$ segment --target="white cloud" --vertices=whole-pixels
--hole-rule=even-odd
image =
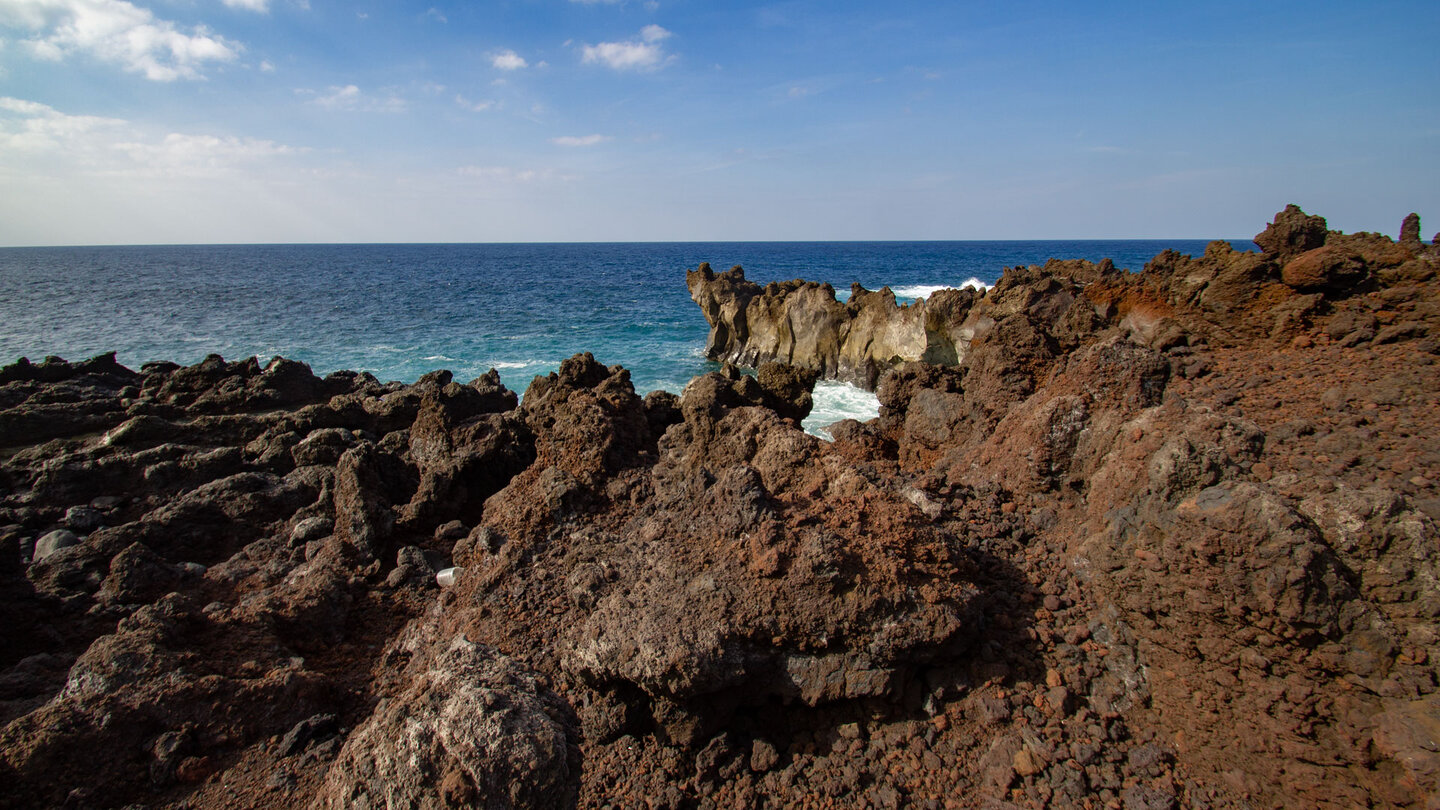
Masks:
[[[59,61],[73,54],[85,54],[100,60],[119,64],[127,71],[141,73],[154,81],[172,81],[179,78],[202,78],[201,68],[207,64],[233,62],[244,48],[240,44],[211,33],[205,26],[196,26],[185,32],[172,22],[156,18],[153,13],[123,0],[2,0],[0,4],[0,26],[27,30],[34,35],[22,42],[37,58]]]
[[[448,22],[446,15],[434,7],[429,7],[423,16],[443,24],[447,24]]]
[[[491,100],[472,101],[466,98],[462,95],[457,94],[455,97],[456,104],[465,109],[474,112],[482,112],[490,109],[494,106],[495,102]]]
[[[222,132],[176,132],[135,121],[70,114],[28,100],[0,97],[0,199],[0,244],[101,244],[218,241],[303,241],[314,223],[313,212],[334,210],[360,196],[355,190],[307,199],[305,190],[329,181],[316,181],[306,165],[308,150],[261,138],[239,137]]]
[[[456,173],[463,177],[484,181],[489,184],[509,184],[513,185],[549,182],[573,182],[581,179],[580,175],[561,172],[549,168],[539,169],[522,169],[500,166],[465,166],[458,169]]]
[[[328,94],[316,97],[313,102],[319,106],[331,109],[346,109],[351,108],[359,102],[361,94],[357,85],[348,85],[343,87],[332,86]]]
[[[519,170],[508,167],[465,166],[459,169],[458,173],[462,176],[502,182],[529,182],[534,180],[540,175],[534,170]]]
[[[277,69],[274,64],[267,60],[262,60],[258,68],[263,72],[273,72]]]
[[[64,114],[46,105],[31,101],[0,96],[0,155],[33,156],[43,153],[69,153],[77,162],[84,163],[90,160],[96,150],[95,143],[108,140],[101,137],[98,142],[90,136],[98,133],[120,133],[128,122],[118,119]]]
[[[326,109],[344,111],[393,113],[402,112],[408,108],[405,100],[394,95],[374,96],[362,92],[358,86],[352,84],[344,86],[332,86],[323,94],[310,90],[297,90],[296,94],[313,96],[311,103]]]
[[[36,102],[10,97],[0,97],[0,110],[30,116],[37,116],[51,114],[60,115],[57,111],[46,105]]]
[[[305,151],[263,139],[170,133],[158,142],[133,142],[117,143],[116,148],[128,154],[135,163],[157,171],[189,175],[210,174],[235,168],[239,164],[246,164],[277,157],[294,155]]]
[[[629,1],[627,0],[569,0],[573,3],[577,3],[585,5],[595,5],[599,4],[610,5],[620,5]],[[660,4],[657,0],[645,0],[642,4],[645,9],[651,11],[659,10]]]
[[[510,71],[521,69],[527,67],[527,63],[525,59],[512,50],[508,49],[497,53],[492,56],[492,65],[496,68],[501,70]]]
[[[611,137],[599,134],[591,134],[583,136],[563,136],[550,139],[551,143],[559,146],[570,147],[584,147],[593,146],[611,140]]]
[[[139,176],[211,177],[226,174],[243,167],[308,151],[263,139],[205,134],[169,133],[158,137],[122,119],[67,114],[43,104],[15,98],[0,97],[0,169],[13,161],[24,175]]]
[[[638,38],[621,42],[603,42],[596,45],[583,45],[582,50],[582,61],[587,64],[599,63],[616,70],[653,70],[672,60],[672,56],[666,54],[661,43],[673,35],[657,24],[643,27]]]
[[[228,7],[253,11],[261,13],[268,13],[269,9],[269,0],[223,0],[224,4]]]

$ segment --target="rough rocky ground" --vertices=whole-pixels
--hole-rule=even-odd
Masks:
[[[0,805],[11,807],[1431,807],[1440,805],[1439,585],[1440,398],[1440,254],[1407,218],[1401,240],[1327,232],[1323,220],[1287,208],[1245,254],[1217,242],[1201,258],[1162,253],[1140,274],[1073,260],[1010,270],[993,290],[953,312],[953,365],[902,364],[880,379],[881,418],[836,426],[831,444],[799,431],[816,373],[776,364],[697,377],[681,396],[637,397],[625,371],[580,354],[518,398],[490,376],[462,385],[441,371],[406,387],[344,372],[320,380],[296,362],[151,364],[135,373],[108,358],[0,368]],[[438,589],[436,570],[458,565],[454,586]]]

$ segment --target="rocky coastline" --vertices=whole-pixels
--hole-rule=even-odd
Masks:
[[[743,365],[696,377],[681,394],[637,395],[626,371],[581,353],[516,397],[493,372],[465,384],[438,370],[407,386],[345,371],[322,377],[287,359],[120,366],[112,356],[0,367],[0,807],[589,807],[1431,807],[1440,791],[1440,245],[1420,242],[1418,216],[1406,217],[1399,238],[1328,231],[1325,220],[1289,206],[1242,253],[1218,241],[1197,258],[1165,251],[1138,273],[1073,259],[1008,270],[990,291],[947,291],[905,308],[889,292],[855,289],[843,305],[828,286],[798,281],[761,287],[702,265],[685,279],[709,324],[712,358]],[[829,443],[800,430],[817,377],[849,379],[877,390],[880,418],[832,425]]]

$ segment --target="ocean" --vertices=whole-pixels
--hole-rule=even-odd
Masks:
[[[1048,258],[1110,259],[1135,272],[1163,248],[1202,254],[1207,240],[1086,241],[439,244],[149,246],[0,248],[0,363],[56,355],[75,361],[113,350],[132,369],[154,359],[192,364],[215,352],[229,360],[280,355],[307,363],[320,375],[344,368],[370,372],[382,380],[413,381],[425,372],[445,367],[465,382],[495,367],[506,385],[522,394],[535,375],[547,374],[575,352],[590,351],[600,362],[628,367],[638,393],[661,389],[679,393],[691,378],[718,367],[702,357],[708,327],[685,287],[685,271],[707,261],[719,272],[739,263],[756,283],[797,278],[830,282],[843,297],[855,280],[871,290],[889,285],[903,301],[949,286],[993,283],[1008,266],[1043,263]],[[812,431],[841,418],[870,418],[878,408],[873,395],[847,385],[824,382],[816,390],[816,410],[805,426]]]

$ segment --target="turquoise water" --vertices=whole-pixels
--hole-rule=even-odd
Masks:
[[[280,355],[308,363],[319,375],[341,369],[367,370],[383,380],[412,381],[427,371],[447,367],[463,382],[496,367],[506,385],[522,394],[533,376],[550,372],[574,352],[591,351],[601,363],[626,365],[640,394],[660,388],[678,393],[693,376],[715,368],[701,356],[708,328],[686,291],[684,274],[706,260],[719,271],[740,263],[757,283],[795,278],[826,281],[845,292],[853,280],[873,289],[888,285],[903,297],[924,294],[935,287],[994,281],[1007,266],[1041,263],[1049,257],[1103,259],[1138,271],[1149,258],[1167,247],[1198,255],[1207,240],[945,242],[164,246],[0,249],[0,363],[55,354],[74,361],[112,350],[132,369],[157,358],[190,365],[215,352],[229,359]],[[817,395],[818,419],[873,415],[874,399],[846,386],[823,386]]]

